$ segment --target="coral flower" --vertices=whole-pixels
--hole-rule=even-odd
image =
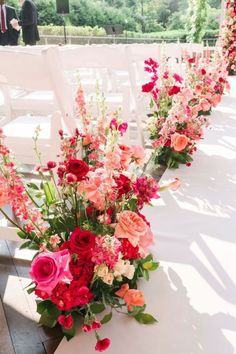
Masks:
[[[171,140],[171,145],[174,149],[175,151],[179,152],[185,149],[188,143],[189,139],[184,135],[177,133],[176,133],[172,135]]]

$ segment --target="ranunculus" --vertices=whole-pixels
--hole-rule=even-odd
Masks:
[[[106,350],[110,345],[110,340],[111,339],[105,338],[101,340],[98,340],[95,347],[96,352],[97,351],[102,352]]]
[[[179,86],[174,85],[169,89],[168,94],[170,96],[172,96],[180,92],[180,90],[181,90]]]
[[[71,314],[67,315],[68,316],[64,315],[60,315],[58,318],[58,323],[66,329],[68,330],[72,328],[74,323],[74,322],[73,318]]]
[[[115,236],[118,238],[127,238],[134,247],[138,245],[139,243],[140,237],[145,235],[146,234],[148,230],[148,226],[143,220],[143,219],[134,212],[126,210],[126,211],[121,212],[118,217],[118,222],[115,228]]]
[[[83,160],[71,159],[70,159],[67,164],[66,168],[68,173],[71,173],[77,177],[77,181],[81,181],[87,174],[89,171],[89,167]]]
[[[31,265],[31,269],[30,273],[31,277],[36,284],[37,289],[45,292],[50,295],[52,291],[59,282],[66,282],[66,283],[70,282],[73,278],[70,272],[69,268],[69,264],[71,259],[70,254],[68,250],[62,250],[54,253],[46,252],[41,253],[37,256],[36,256]]]
[[[176,133],[171,136],[171,145],[174,149],[175,151],[179,152],[185,149],[188,143],[189,139],[184,135],[177,133]]]
[[[142,92],[147,93],[151,92],[153,89],[155,85],[155,82],[149,82],[149,83],[142,85]]]
[[[91,253],[95,245],[95,239],[96,235],[87,230],[83,230],[77,226],[71,234],[69,240],[69,247],[72,252],[77,254],[81,257],[85,256]]]

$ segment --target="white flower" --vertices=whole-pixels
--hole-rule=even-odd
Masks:
[[[114,279],[114,275],[112,273],[108,273],[107,275],[102,278],[103,282],[109,285],[112,285]]]
[[[130,264],[131,263],[127,261],[127,263],[125,265],[125,269],[123,273],[123,277],[124,276],[131,280],[132,279],[133,279],[135,271],[135,267],[134,266]]]
[[[98,264],[95,268],[95,274],[99,277],[104,278],[109,272],[107,265],[103,264],[99,265]]]

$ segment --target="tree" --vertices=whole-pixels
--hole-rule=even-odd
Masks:
[[[187,37],[188,42],[200,43],[206,31],[207,15],[207,0],[190,0],[189,7],[188,15],[189,21],[186,27],[187,30],[189,34]]]

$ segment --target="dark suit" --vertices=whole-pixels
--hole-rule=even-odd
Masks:
[[[1,33],[1,30],[0,33],[0,45],[18,45],[19,31],[15,30],[11,25],[10,22],[13,18],[18,19],[16,12],[16,10],[12,7],[5,5],[6,9],[6,18],[7,30],[5,33]]]
[[[19,24],[22,28],[23,40],[26,45],[35,45],[36,41],[40,41],[37,25],[37,10],[35,4],[30,0],[25,0],[25,2],[23,3],[20,15],[20,19]]]

